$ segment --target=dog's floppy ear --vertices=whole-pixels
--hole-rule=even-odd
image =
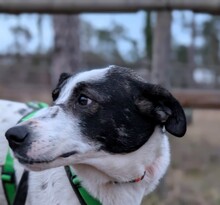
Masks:
[[[185,134],[186,130],[186,118],[183,109],[177,100],[173,97],[169,91],[161,87],[162,86],[147,83],[139,82],[139,86],[141,93],[135,100],[135,103],[142,114],[146,115],[150,117],[156,121],[158,123],[165,126],[165,129],[170,133],[174,135],[174,136],[181,137]]]
[[[52,98],[54,102],[57,98],[58,98],[60,90],[60,87],[62,87],[63,82],[69,78],[70,76],[71,78],[71,74],[65,73],[61,73],[59,78],[58,83],[56,87],[52,92]]]
[[[57,86],[61,85],[63,82],[71,76],[71,74],[67,73],[61,73],[59,78],[58,85]]]

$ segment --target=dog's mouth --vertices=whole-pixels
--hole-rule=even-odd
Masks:
[[[70,151],[72,152],[68,152],[59,156],[58,158],[62,157],[60,158],[66,158],[72,155],[74,155],[78,153],[77,151]]]
[[[78,153],[77,151],[72,151],[70,152],[65,153],[61,155],[59,155],[59,156],[52,159],[34,159],[22,156],[18,154],[15,154],[15,156],[21,164],[30,164],[30,165],[34,164],[49,163],[50,163],[56,160],[61,158],[65,158],[69,157]]]

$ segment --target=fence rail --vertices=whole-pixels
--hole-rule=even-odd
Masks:
[[[203,90],[179,89],[174,89],[173,91],[172,89],[172,94],[177,98],[184,107],[199,108],[216,109],[220,109],[220,91],[214,90]]]
[[[220,0],[137,0],[89,0],[0,0],[0,13],[11,13],[15,14],[24,13],[51,13],[49,14],[62,13],[68,14],[72,13],[93,12],[133,12],[141,10],[188,10],[192,10],[196,12],[204,12],[216,14],[220,14]]]
[[[204,109],[220,109],[220,91],[212,90],[207,91],[202,90],[180,89],[173,89],[171,92],[179,101],[183,107],[195,108]],[[28,101],[35,100],[44,101],[49,103],[51,102],[50,91],[49,86],[45,87],[44,88],[41,84],[41,89],[37,89],[30,85],[30,86],[26,85],[26,87],[23,92],[16,92],[16,90],[12,87],[6,87],[2,85],[0,85],[0,99],[5,99],[19,101]],[[22,87],[19,89],[21,90],[24,88]]]

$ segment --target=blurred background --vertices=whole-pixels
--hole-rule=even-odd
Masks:
[[[105,67],[114,64],[132,68],[148,81],[162,84],[169,89],[177,88],[182,89],[200,89],[207,93],[219,90],[220,84],[220,16],[207,14],[200,14],[189,11],[175,11],[149,12],[143,11],[132,13],[116,13],[69,15],[50,15],[24,14],[18,15],[0,14],[0,98],[21,101],[28,101],[35,100],[51,103],[51,91],[54,87],[61,72],[69,72],[74,73],[79,71]],[[170,138],[171,144],[172,162],[167,174],[157,190],[143,201],[143,205],[220,205],[220,141],[219,137],[220,111],[213,109],[210,104],[209,109],[187,108],[188,130],[186,136],[182,139]],[[196,99],[201,101],[206,99]]]

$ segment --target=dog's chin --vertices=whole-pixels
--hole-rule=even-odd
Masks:
[[[42,163],[38,164],[22,164],[25,169],[31,171],[42,171],[53,168],[58,167],[59,167],[58,165],[52,166],[51,167],[51,163]]]
[[[55,168],[67,165],[65,162],[64,164],[62,159],[57,159],[55,160],[50,162],[34,163],[30,164],[26,163],[22,163],[22,164],[25,168],[26,169],[30,171],[43,171],[48,169]]]
[[[24,157],[19,155],[15,155],[15,156],[21,165],[22,164],[25,168],[26,169],[32,171],[40,171],[44,170],[58,167],[63,166],[69,165],[70,164],[74,164],[75,154],[76,156],[77,152],[68,152],[70,153],[66,153],[54,158],[48,159],[33,159],[28,157]]]

